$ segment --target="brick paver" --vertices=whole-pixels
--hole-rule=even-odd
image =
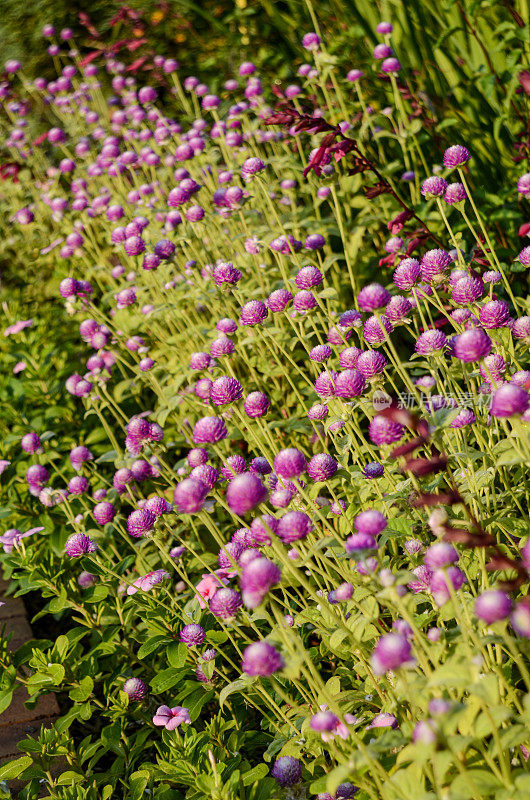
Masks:
[[[54,695],[50,694],[41,698],[35,708],[29,710],[24,704],[28,697],[25,687],[21,687],[14,695],[11,705],[0,716],[0,764],[14,757],[18,757],[22,754],[17,748],[17,743],[26,738],[28,734],[36,734],[40,731],[41,725],[50,725],[59,714],[59,709]],[[9,583],[0,578],[0,600],[5,603],[0,609],[0,629],[5,627],[6,632],[13,633],[9,646],[10,650],[15,650],[27,641],[34,639],[32,631],[27,619],[25,607],[21,598],[13,598],[5,595]]]

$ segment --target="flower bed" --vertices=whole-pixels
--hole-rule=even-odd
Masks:
[[[59,634],[2,655],[1,710],[21,681],[32,697],[57,692],[63,713],[53,728],[19,744],[24,755],[0,768],[0,779],[22,778],[27,798],[37,797],[43,780],[50,797],[123,798],[272,798],[299,797],[415,800],[527,797],[530,737],[528,481],[530,373],[526,356],[530,334],[525,275],[530,249],[516,242],[530,185],[521,156],[527,159],[525,75],[499,102],[504,110],[488,152],[443,110],[444,99],[425,97],[422,82],[395,47],[393,25],[378,21],[376,48],[369,54],[363,31],[355,68],[313,31],[303,34],[296,79],[270,87],[255,64],[245,60],[216,94],[194,76],[181,76],[175,59],[154,58],[161,80],[140,83],[114,58],[84,64],[65,30],[51,47],[61,71],[53,85],[26,79],[19,64],[8,61],[2,92],[7,128],[4,144],[17,167],[16,180],[2,184],[3,201],[13,206],[7,247],[50,273],[50,306],[39,308],[34,277],[29,279],[31,320],[7,303],[4,403],[2,474],[3,564],[20,592],[41,598],[40,616],[53,615]],[[42,114],[50,120],[46,133],[31,141],[25,122]],[[502,162],[505,182],[493,195],[481,175],[496,176]],[[514,18],[505,44],[522,57]],[[51,773],[59,756],[69,763],[59,776]],[[506,140],[500,126],[512,131],[520,146]]]

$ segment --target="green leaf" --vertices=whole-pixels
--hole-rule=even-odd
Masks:
[[[182,670],[171,667],[161,671],[151,680],[150,685],[154,693],[162,693],[173,687],[181,680],[182,674]]]
[[[188,652],[188,648],[186,644],[182,642],[180,643],[174,642],[168,646],[166,651],[169,664],[173,667],[179,669],[185,665]]]
[[[457,776],[453,781],[451,787],[451,800],[474,800],[477,798],[495,794],[495,790],[503,788],[501,782],[489,771],[477,769],[467,769],[465,773]]]
[[[239,678],[233,681],[222,689],[219,696],[219,706],[222,707],[227,698],[233,693],[242,691],[249,686],[252,681],[253,680],[246,677],[244,678]]]
[[[0,767],[0,780],[11,780],[16,778],[34,762],[30,756],[24,756],[12,761],[10,761]]]
[[[77,702],[83,702],[87,700],[90,696],[93,690],[94,686],[94,681],[90,676],[86,676],[80,681],[79,686],[72,689],[69,693],[69,698]]]

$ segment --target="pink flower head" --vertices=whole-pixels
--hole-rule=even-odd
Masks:
[[[183,707],[178,706],[171,708],[165,705],[161,705],[157,710],[153,718],[154,725],[162,727],[169,731],[173,731],[182,724],[190,724],[191,722],[188,709]]]
[[[208,603],[222,586],[226,585],[227,581],[222,579],[221,577],[211,573],[203,574],[203,575],[196,587],[196,595],[200,608],[204,609],[208,607]]]

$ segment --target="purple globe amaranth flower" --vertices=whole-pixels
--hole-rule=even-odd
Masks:
[[[458,279],[451,287],[451,294],[454,302],[462,305],[474,302],[481,298],[484,293],[484,285],[482,280],[479,276],[473,275],[467,275]]]
[[[492,300],[485,303],[479,312],[479,320],[481,325],[487,329],[492,329],[504,326],[508,324],[510,317],[510,309],[507,302],[500,300]]]
[[[371,421],[369,425],[369,435],[370,439],[373,443],[378,445],[389,444],[399,441],[402,437],[404,432],[404,428],[401,424],[381,415],[376,415]]]
[[[331,371],[325,371],[320,373],[315,380],[314,387],[316,392],[321,398],[332,397],[335,391],[335,383],[338,373]]]
[[[385,308],[385,314],[390,321],[395,324],[407,318],[413,307],[411,301],[406,297],[399,295],[394,295]]]
[[[397,236],[392,236],[385,244],[385,251],[390,254],[399,252],[403,248],[404,244],[403,239]]]
[[[116,513],[116,509],[112,503],[105,501],[97,503],[93,510],[93,514],[94,518],[99,524],[104,525],[110,522],[114,517]]]
[[[322,249],[325,245],[325,238],[320,234],[311,234],[306,237],[304,245],[305,248],[312,251]]]
[[[329,409],[324,405],[320,404],[316,404],[311,407],[308,411],[307,416],[310,420],[316,421],[325,419],[329,413]]]
[[[442,249],[433,249],[426,252],[423,256],[421,262],[421,276],[423,280],[430,281],[437,276],[442,275],[452,261],[451,255]]]
[[[256,157],[251,157],[246,159],[241,168],[241,176],[244,181],[249,181],[256,175],[261,172],[265,169],[265,164],[260,158]]]
[[[342,350],[339,354],[339,364],[342,369],[352,369],[356,367],[358,359],[362,352],[359,348],[355,347],[349,347]]]
[[[251,530],[253,541],[258,544],[270,544],[271,540],[271,533],[276,533],[278,526],[278,520],[272,516],[267,514],[253,520],[251,524]]]
[[[303,290],[307,290],[313,287],[322,285],[323,280],[322,275],[319,269],[313,266],[305,266],[299,270],[295,277],[295,282],[299,289]]]
[[[147,499],[144,506],[144,509],[153,514],[157,520],[159,518],[163,515],[172,511],[172,506],[164,497],[158,496],[154,496]]]
[[[72,449],[70,453],[70,461],[74,469],[79,470],[84,462],[91,460],[93,456],[89,449],[84,446],[79,446]]]
[[[231,455],[226,460],[220,470],[222,476],[228,480],[230,480],[237,475],[246,471],[247,465],[244,457],[237,455]]]
[[[181,513],[197,513],[202,507],[208,491],[208,487],[199,480],[190,477],[183,480],[175,487],[173,498],[176,505]]]
[[[123,690],[128,696],[131,701],[141,701],[148,693],[147,685],[139,678],[134,677],[126,680],[123,686]]]
[[[478,361],[487,356],[491,352],[492,344],[490,337],[482,328],[469,328],[469,329],[458,335],[452,340],[453,344],[453,355],[460,360],[467,363]]]
[[[360,312],[355,309],[349,309],[340,314],[339,320],[339,325],[341,329],[349,329],[355,327],[360,327],[362,324],[362,316]]]
[[[401,69],[401,65],[398,59],[394,57],[390,57],[385,59],[382,63],[381,68],[382,72],[388,74],[394,74],[398,73]]]
[[[373,550],[377,549],[377,543],[375,537],[368,532],[361,532],[351,535],[346,539],[345,546],[346,552],[349,554],[360,552],[367,550]]]
[[[205,631],[199,624],[188,624],[183,627],[179,635],[179,640],[187,645],[188,647],[201,645],[204,641],[205,637]]]
[[[302,774],[302,762],[297,758],[290,756],[282,756],[277,758],[271,770],[271,774],[280,786],[285,787],[293,786],[301,780]]]
[[[34,432],[29,432],[23,436],[20,443],[22,448],[25,452],[30,454],[38,452],[41,448],[41,442],[39,436]]]
[[[320,46],[321,40],[317,33],[313,32],[305,33],[302,39],[302,45],[305,49],[310,50],[316,50]]]
[[[479,595],[475,602],[475,612],[477,616],[489,625],[507,618],[512,610],[512,601],[508,594],[500,590],[488,590]]]
[[[243,394],[243,389],[239,382],[234,378],[230,376],[221,376],[213,381],[210,388],[209,398],[214,405],[220,406],[229,404],[241,398]]]
[[[259,475],[266,475],[272,473],[272,468],[269,463],[265,457],[260,456],[253,459],[250,463],[249,467],[249,471],[255,473]]]
[[[510,617],[510,621],[513,628],[517,634],[526,638],[530,638],[530,605],[527,598],[525,598],[518,603],[517,603]]]
[[[461,145],[452,145],[444,152],[443,161],[444,166],[448,168],[454,168],[465,164],[470,158],[470,154],[467,148]]]
[[[476,420],[476,415],[471,409],[467,408],[463,408],[453,419],[449,424],[449,427],[456,429],[458,429],[474,423]]]
[[[307,466],[307,474],[315,481],[324,482],[334,475],[338,468],[338,463],[331,455],[324,453],[320,453],[311,458]]]
[[[238,561],[244,549],[243,544],[236,542],[230,542],[223,548],[219,551],[218,560],[219,566],[223,569],[232,569]]]
[[[394,633],[390,633],[383,636],[378,640],[371,657],[372,668],[377,675],[382,675],[390,670],[394,671],[404,666],[406,667],[414,664],[411,649],[411,644],[407,638],[399,634]]]
[[[392,56],[393,52],[391,47],[385,43],[380,43],[375,46],[373,53],[373,57],[377,60],[381,60]]]
[[[446,203],[450,205],[455,205],[464,202],[467,198],[467,193],[463,185],[458,182],[453,182],[455,183],[448,184],[445,192],[444,199]]]
[[[446,542],[436,542],[427,549],[424,558],[424,564],[432,571],[442,568],[458,561],[458,553],[452,545]]]
[[[317,305],[317,301],[314,295],[308,291],[302,290],[293,295],[293,306],[296,311],[300,312],[309,311]]]
[[[272,292],[267,299],[267,306],[271,312],[276,313],[283,311],[291,301],[293,297],[292,293],[285,289],[279,289]]]
[[[124,245],[125,252],[129,255],[133,256],[138,255],[145,251],[145,243],[141,237],[137,235],[134,235],[129,237],[125,240]]]
[[[317,732],[329,732],[334,730],[338,726],[340,719],[332,712],[328,710],[323,710],[318,712],[311,717],[310,724],[311,729]]]
[[[156,521],[155,515],[144,507],[134,511],[127,517],[127,529],[130,535],[137,538],[140,537],[152,529]]]
[[[354,520],[354,525],[358,532],[368,534],[375,536],[382,532],[387,526],[387,519],[382,513],[374,509],[370,509],[360,513]]]
[[[71,494],[79,496],[88,491],[89,487],[89,483],[88,479],[82,476],[75,476],[69,481],[68,486],[68,490]]]
[[[447,342],[447,337],[441,330],[431,329],[423,332],[418,338],[415,345],[415,352],[424,355],[429,355],[435,352],[443,350],[443,349]]]
[[[214,340],[210,346],[210,354],[212,357],[219,358],[223,356],[229,355],[235,351],[235,346],[233,342],[226,336],[221,336]]]
[[[240,315],[239,324],[251,326],[259,324],[265,320],[268,314],[268,309],[265,303],[256,299],[245,304],[240,311]]]
[[[242,278],[242,274],[240,270],[236,269],[230,262],[223,262],[223,263],[216,265],[212,272],[212,276],[217,286],[221,286],[224,284],[234,285]]]
[[[392,325],[389,319],[384,314],[378,317],[374,315],[368,318],[364,324],[363,329],[363,336],[366,342],[371,345],[376,345],[384,343],[393,329]]]
[[[209,464],[202,464],[193,468],[189,477],[202,483],[209,490],[211,490],[219,478],[219,471],[214,467]]]
[[[75,533],[68,538],[65,545],[65,551],[68,556],[73,557],[79,557],[88,553],[93,553],[99,548],[93,539],[82,533]]]
[[[362,469],[363,473],[367,479],[375,479],[381,477],[384,473],[384,467],[382,464],[375,462],[368,462]]]
[[[384,354],[378,351],[369,350],[360,353],[356,362],[356,369],[366,379],[371,379],[383,371],[387,363],[387,360]],[[337,383],[336,386],[336,395],[341,396],[337,390]],[[338,383],[342,373],[339,373]]]
[[[366,385],[366,381],[362,372],[356,369],[348,369],[338,373],[335,383],[335,395],[344,399],[351,399],[362,394]]]
[[[216,443],[227,437],[228,433],[224,420],[219,417],[213,416],[207,416],[198,420],[193,429],[193,442],[196,444],[211,444]]]
[[[519,178],[517,182],[517,188],[518,192],[524,195],[530,194],[530,173],[526,173]]]
[[[390,301],[390,293],[378,283],[372,283],[362,288],[358,294],[357,299],[358,305],[361,310],[368,312],[376,310],[385,306]]]
[[[246,396],[244,403],[244,410],[248,417],[253,418],[257,418],[265,415],[270,407],[270,400],[263,392],[255,391]]]
[[[307,465],[306,459],[302,452],[294,448],[286,448],[278,453],[273,461],[274,472],[280,477],[288,479],[297,477],[306,471]]]
[[[255,609],[260,605],[271,588],[279,583],[281,578],[281,573],[277,565],[265,558],[259,556],[254,557],[243,565],[241,580],[241,585],[243,601],[248,608]]]
[[[331,356],[333,351],[329,345],[319,345],[311,349],[309,355],[310,359],[318,363],[322,363],[326,360]]]
[[[238,327],[237,323],[233,320],[229,318],[221,318],[216,324],[216,328],[221,334],[227,335],[235,333]]]
[[[519,339],[523,339],[530,338],[530,316],[523,316],[515,320],[512,329],[512,333],[515,338]]]
[[[284,667],[284,661],[281,655],[271,643],[261,641],[248,645],[243,652],[242,665],[242,669],[245,674],[252,676],[269,676],[280,670]]]
[[[406,291],[411,289],[414,285],[419,277],[421,272],[420,262],[413,258],[406,258],[401,261],[393,273],[393,283],[399,288]]]
[[[303,512],[294,510],[288,512],[283,515],[279,522],[277,530],[277,534],[280,539],[286,543],[289,543],[306,537],[313,529],[313,524],[309,516]]]
[[[213,615],[221,619],[228,621],[234,619],[239,609],[242,605],[241,595],[235,590],[225,587],[217,590],[210,601],[210,610]]]
[[[243,515],[265,501],[267,497],[267,489],[257,475],[247,472],[236,476],[229,484],[226,493],[226,501],[231,510],[238,515]]]
[[[49,474],[47,470],[44,466],[36,464],[29,467],[26,472],[26,480],[28,484],[36,486],[41,487],[49,480]]]
[[[448,568],[438,570],[431,575],[429,588],[437,605],[442,606],[451,599],[451,586],[453,591],[458,591],[467,579],[464,573],[458,567],[450,566]]]
[[[492,396],[490,410],[490,414],[497,418],[506,418],[524,413],[530,405],[530,395],[525,389],[512,382],[503,384],[496,389]]]
[[[421,186],[421,193],[425,198],[436,197],[441,197],[445,192],[447,188],[447,182],[440,176],[432,176],[424,180]]]

